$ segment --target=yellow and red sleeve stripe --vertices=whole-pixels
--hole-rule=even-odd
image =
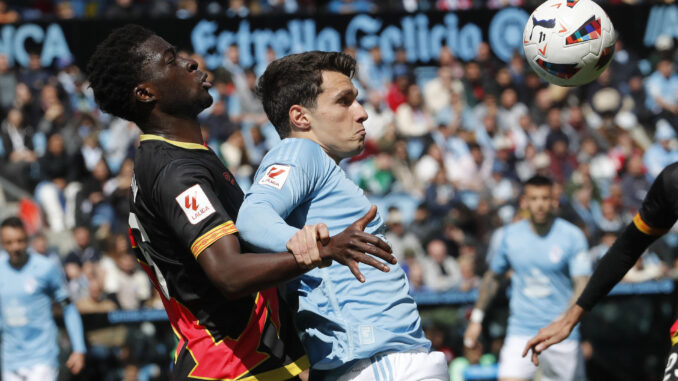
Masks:
[[[643,233],[647,235],[656,236],[662,235],[666,233],[670,229],[655,228],[647,224],[642,218],[639,213],[636,213],[633,220],[634,225]]]
[[[222,237],[231,234],[236,233],[237,229],[232,221],[228,221],[210,230],[195,240],[190,249],[196,259],[207,247],[208,247]]]

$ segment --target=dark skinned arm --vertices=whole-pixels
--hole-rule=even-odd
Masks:
[[[202,252],[197,259],[209,279],[223,295],[230,299],[236,299],[292,279],[307,271],[302,264],[298,264],[294,256],[289,252],[260,254],[256,253],[241,253],[238,239],[232,234],[220,238]],[[376,208],[372,207],[369,212],[342,232],[332,237],[325,243],[317,241],[321,259],[326,260],[334,260],[349,267],[359,281],[364,282],[365,278],[358,269],[358,262],[364,263],[383,271],[389,271],[389,267],[375,258],[375,256],[395,265],[396,259],[391,254],[391,249],[384,241],[363,231],[365,227],[376,215]]]

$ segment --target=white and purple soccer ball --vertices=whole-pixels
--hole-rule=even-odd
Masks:
[[[614,53],[615,33],[611,20],[602,8],[592,0],[548,0],[538,7],[531,15],[525,27],[523,37],[523,46],[526,59],[533,70],[542,78],[551,83],[562,86],[580,86],[595,80],[608,66]]]

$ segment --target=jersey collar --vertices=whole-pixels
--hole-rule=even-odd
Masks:
[[[158,135],[150,134],[144,134],[140,135],[140,142],[154,140],[158,141],[162,141],[167,143],[181,148],[190,149],[209,150],[206,146],[200,144],[194,143],[177,141],[168,139]]]

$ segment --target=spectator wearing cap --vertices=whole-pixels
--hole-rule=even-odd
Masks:
[[[657,116],[664,117],[675,126],[678,121],[678,77],[673,70],[673,64],[670,59],[664,58],[659,61],[655,71],[645,80],[645,86],[648,96],[646,102],[647,107]]]
[[[386,219],[387,233],[385,234],[386,238],[391,245],[395,257],[400,261],[403,261],[405,252],[410,251],[413,253],[415,259],[422,259],[425,255],[424,250],[417,236],[407,230],[404,224],[402,213],[398,208],[391,208],[389,211]]]
[[[676,146],[676,134],[674,128],[664,119],[660,119],[657,123],[654,138],[654,142],[646,151],[643,156],[643,163],[648,172],[648,176],[650,181],[654,180],[665,167],[674,162],[678,161],[678,149]]]
[[[426,248],[426,257],[421,261],[424,272],[424,284],[434,291],[447,291],[459,285],[461,281],[461,272],[458,264],[454,258],[447,253],[447,248],[445,244],[442,240],[437,239],[430,242]]]

